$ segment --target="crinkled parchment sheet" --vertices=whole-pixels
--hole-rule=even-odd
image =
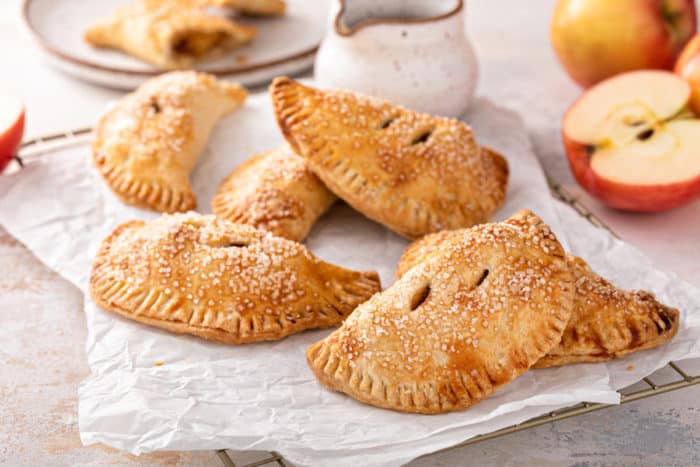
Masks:
[[[596,270],[623,286],[653,290],[662,300],[683,310],[680,334],[669,344],[613,362],[530,371],[483,402],[463,412],[431,416],[403,414],[364,405],[319,385],[306,365],[304,353],[306,346],[325,336],[330,330],[304,332],[278,342],[228,346],[186,336],[177,336],[130,321],[100,309],[86,295],[85,312],[89,332],[87,354],[92,374],[80,385],[79,421],[82,441],[87,444],[99,442],[135,453],[157,450],[231,449],[276,450],[295,463],[306,465],[373,466],[393,465],[559,408],[583,401],[617,403],[616,389],[632,383],[670,361],[700,355],[700,292],[671,274],[655,270],[648,259],[633,248],[598,230],[563,204],[553,201],[519,116],[478,98],[466,119],[475,129],[479,142],[502,152],[510,160],[511,176],[507,205],[496,216],[501,220],[521,208],[529,208],[547,220],[569,249],[587,259]],[[18,174],[0,177],[0,223],[50,267],[85,292],[92,258],[102,238],[121,221],[134,218],[153,219],[154,213],[125,206],[114,197],[90,165],[88,143],[54,152],[30,164]],[[407,241],[339,203],[317,223],[306,244],[321,258],[350,268],[378,270],[385,288],[393,282],[394,267]],[[209,202],[222,177],[252,154],[283,143],[274,121],[267,94],[251,96],[245,107],[228,117],[216,128],[209,146],[192,176],[201,211],[209,212]]]

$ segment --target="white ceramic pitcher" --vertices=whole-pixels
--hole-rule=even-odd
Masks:
[[[317,56],[315,64],[315,79],[320,87],[351,90],[364,94],[380,97],[416,110],[452,117],[461,116],[469,105],[474,92],[478,74],[475,56],[464,30],[464,0],[332,0],[336,3],[331,10],[330,24]]]

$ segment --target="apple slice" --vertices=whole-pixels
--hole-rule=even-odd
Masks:
[[[646,212],[662,211],[684,204],[700,196],[700,122],[687,109],[691,93],[690,87],[686,81],[670,72],[646,70],[622,74],[604,81],[593,87],[574,103],[564,117],[562,131],[565,148],[572,171],[578,182],[589,192],[610,206],[626,210]]]
[[[14,158],[21,143],[24,131],[25,115],[25,110],[22,101],[16,96],[9,94],[0,93],[0,172],[2,172],[9,162]]]

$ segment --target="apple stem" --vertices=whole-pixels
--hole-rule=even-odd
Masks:
[[[21,168],[24,168],[24,163],[20,156],[19,155],[15,155],[14,158]]]

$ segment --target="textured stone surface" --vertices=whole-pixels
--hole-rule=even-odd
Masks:
[[[175,465],[215,465],[219,462],[214,452],[168,452],[148,454],[138,458],[105,446],[82,447],[79,437],[77,419],[77,389],[80,381],[89,374],[84,349],[86,331],[82,307],[82,294],[70,284],[46,268],[25,248],[0,228],[0,323],[0,398],[2,405],[0,412],[0,465],[117,465],[138,462],[148,466]],[[60,297],[63,306],[56,306],[56,297]]]

